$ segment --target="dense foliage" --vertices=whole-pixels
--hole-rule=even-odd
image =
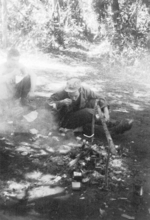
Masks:
[[[89,41],[93,43],[100,43],[107,40],[112,47],[108,54],[111,59],[112,63],[120,55],[126,57],[126,61],[129,60],[132,64],[132,59],[140,55],[143,50],[149,49],[149,43],[150,39],[149,35],[150,23],[150,13],[148,1],[144,0],[110,0],[112,1],[104,0],[47,0],[12,0],[7,2],[7,15],[8,19],[7,24],[7,30],[8,34],[7,45],[10,46],[17,45],[17,46],[27,50],[37,47],[43,50],[48,50],[52,48],[65,48],[77,44],[78,40],[83,41]],[[1,9],[2,7],[2,0],[1,2]],[[1,33],[1,36],[5,33]],[[2,23],[1,19],[0,23]]]

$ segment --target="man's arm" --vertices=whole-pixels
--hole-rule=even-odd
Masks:
[[[32,71],[25,69],[27,68],[21,67],[21,72],[23,76],[25,76],[29,75],[30,77],[31,82],[31,86],[29,94],[29,96],[33,96],[34,94],[35,89],[36,85],[37,77],[35,73],[31,72]]]
[[[107,123],[110,119],[110,116],[108,107],[104,107],[103,111],[104,113],[105,120]]]
[[[32,72],[33,73],[29,73],[31,82],[31,88],[30,93],[34,93],[36,85],[37,78],[36,74]]]
[[[13,69],[11,72],[9,71],[8,70],[5,63],[3,63],[0,67],[0,84],[7,83],[11,83],[13,80],[15,76],[15,72]]]
[[[108,103],[107,103],[106,99],[97,93],[88,88],[83,88],[85,89],[85,93],[88,100],[94,99],[98,99],[99,100],[99,104],[102,110],[106,107],[108,107]]]
[[[47,103],[50,107],[51,106],[55,109],[59,110],[62,106],[67,105],[69,105],[70,101],[70,99],[69,99],[67,94],[64,90],[64,89],[61,90],[51,95],[49,99],[48,98]]]
[[[86,91],[86,95],[90,101],[90,99],[98,99],[99,101],[98,103],[101,108],[104,115],[106,121],[109,121],[110,119],[109,111],[109,107],[107,102],[105,98],[101,96],[97,93],[87,88]]]

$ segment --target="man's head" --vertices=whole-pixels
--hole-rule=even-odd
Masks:
[[[18,63],[19,62],[20,54],[18,50],[13,48],[14,49],[10,49],[7,54],[7,61],[8,65],[12,67],[13,65],[15,67]]]
[[[79,91],[81,87],[81,81],[79,79],[75,78],[68,80],[67,83],[65,90],[68,94],[68,95],[72,101],[76,101],[78,98],[80,94],[80,91]]]

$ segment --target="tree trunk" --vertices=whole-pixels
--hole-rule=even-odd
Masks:
[[[52,12],[52,20],[55,12],[56,13],[57,13],[58,18],[60,21],[60,9],[59,0],[53,0],[52,3],[53,1]]]
[[[112,8],[113,18],[114,26],[116,27],[118,25],[119,17],[120,13],[118,12],[120,11],[119,6],[118,0],[112,0],[112,6],[111,4]]]
[[[57,0],[53,0],[53,12],[57,10],[57,5],[59,5],[59,1]]]
[[[136,4],[135,15],[135,26],[137,29],[137,24],[138,14],[140,6],[141,4],[142,6],[142,1],[140,0],[136,0]]]
[[[2,14],[1,12],[2,20],[2,43],[4,50],[7,46],[7,0],[1,0],[2,6]]]

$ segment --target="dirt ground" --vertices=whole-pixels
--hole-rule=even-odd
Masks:
[[[150,102],[149,95],[150,97],[149,75],[146,79],[141,75],[136,76],[126,69],[114,68],[105,70],[98,58],[90,58],[85,54],[78,54],[76,57],[74,53],[62,52],[60,55],[56,54],[51,54],[45,62],[41,60],[34,60],[35,66],[31,66],[37,73],[38,77],[36,98],[35,102],[37,106],[38,117],[35,121],[28,123],[24,118],[14,123],[13,119],[2,120],[3,126],[1,133],[0,143],[1,147],[0,158],[0,220],[42,220],[56,219],[63,220],[82,220],[86,219],[93,220],[103,219],[108,220],[121,220],[125,219],[150,220],[150,164],[149,160],[150,156],[150,147],[149,138],[150,130],[149,126],[150,122],[149,112]],[[114,137],[114,142],[119,148],[118,157],[110,159],[112,163],[119,161],[120,165],[112,166],[109,170],[109,186],[106,190],[103,186],[104,181],[96,181],[83,183],[80,190],[73,190],[71,186],[72,182],[72,172],[67,165],[70,160],[69,156],[72,149],[81,143],[70,133],[66,137],[51,132],[52,118],[44,107],[45,100],[53,91],[63,85],[66,79],[77,76],[93,89],[105,95],[110,104],[111,117],[120,120],[126,118],[131,118],[135,120],[132,129],[124,134]],[[29,135],[28,131],[33,128],[38,130],[39,134],[37,140],[34,135]],[[100,139],[101,145],[106,146],[106,139]],[[36,64],[38,64],[38,68],[36,70]]]

